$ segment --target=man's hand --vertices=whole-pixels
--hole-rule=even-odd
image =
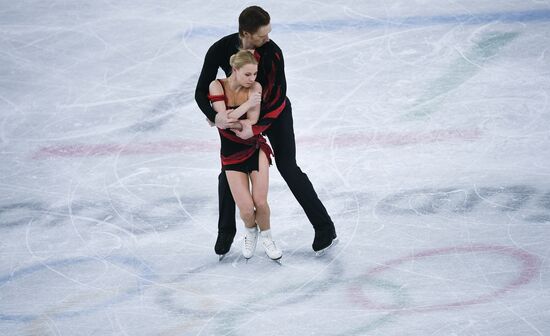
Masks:
[[[245,140],[250,138],[254,135],[253,133],[251,124],[243,122],[242,123],[242,130],[234,130],[235,134],[240,138]]]
[[[221,129],[233,128],[238,127],[240,126],[238,120],[234,118],[229,117],[228,115],[232,110],[227,110],[224,112],[219,112],[216,114],[215,121],[215,126]]]

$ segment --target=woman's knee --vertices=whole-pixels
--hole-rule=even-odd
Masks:
[[[241,218],[245,220],[254,218],[255,214],[254,204],[252,202],[248,202],[245,204],[241,204],[239,207],[239,211]]]
[[[269,209],[268,203],[267,201],[267,197],[254,197],[254,205],[257,211],[264,211]]]

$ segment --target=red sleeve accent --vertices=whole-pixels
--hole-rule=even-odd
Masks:
[[[225,101],[225,95],[212,95],[208,94],[208,99],[211,101],[209,102]]]
[[[271,122],[277,118],[284,109],[286,106],[286,99],[279,107],[274,110],[273,110],[268,113],[260,120],[263,122],[252,126],[253,135],[255,136],[260,134],[268,129],[271,124]]]
[[[264,115],[264,118],[276,119],[284,109],[286,106],[286,101],[282,101],[284,102],[277,108],[271,111]]]

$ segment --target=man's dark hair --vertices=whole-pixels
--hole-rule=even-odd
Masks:
[[[242,11],[239,17],[239,35],[244,37],[244,31],[252,34],[256,33],[260,27],[268,25],[270,22],[270,16],[265,10],[258,6],[250,6]]]

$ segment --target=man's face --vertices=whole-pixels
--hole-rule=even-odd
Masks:
[[[271,26],[269,23],[268,25],[260,27],[256,33],[252,34],[251,34],[247,32],[244,33],[244,37],[246,44],[247,45],[251,46],[254,48],[258,48],[265,44],[265,43],[269,42],[269,34],[271,31]]]

